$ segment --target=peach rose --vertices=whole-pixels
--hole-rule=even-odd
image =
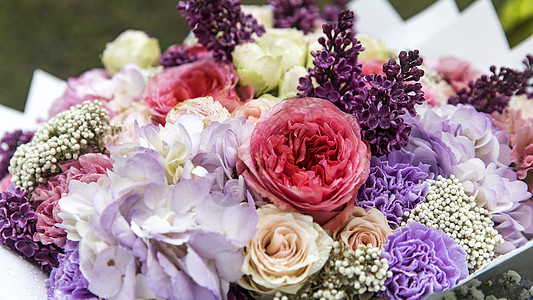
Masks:
[[[334,240],[341,240],[345,245],[349,246],[354,253],[358,245],[366,245],[371,244],[373,247],[380,248],[386,243],[387,236],[393,233],[393,232],[389,226],[386,218],[378,209],[373,208],[368,211],[360,207],[355,207],[352,215],[334,234]]]
[[[293,212],[283,211],[272,205],[266,205],[258,209],[259,220],[257,226],[257,234],[247,245],[245,249],[245,258],[242,269],[245,276],[238,282],[245,288],[266,293],[270,292],[279,291],[290,293],[295,293],[309,276],[319,271],[327,261],[333,242],[326,232],[308,216]]]
[[[256,124],[263,115],[267,112],[276,104],[280,102],[280,100],[272,96],[265,94],[259,98],[251,100],[244,105],[234,110],[231,117],[246,116],[246,124]]]

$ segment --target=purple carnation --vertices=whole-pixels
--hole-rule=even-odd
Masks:
[[[65,250],[65,254],[59,254],[59,266],[53,269],[48,280],[49,287],[48,292],[48,299],[100,299],[88,290],[88,282],[81,272],[79,267],[79,261],[78,242],[67,240],[64,250]]]
[[[375,208],[381,211],[387,218],[390,227],[394,229],[398,227],[405,212],[408,212],[425,199],[429,187],[423,181],[428,178],[429,166],[421,163],[416,166],[411,165],[413,156],[407,152],[399,151],[395,151],[386,156],[378,158],[372,157],[369,177],[360,189],[356,199],[356,205],[366,209],[371,208]]]
[[[455,244],[453,239],[448,236],[442,231],[429,228],[419,223],[411,222],[406,227],[399,228],[394,234],[387,236],[387,243],[383,246],[384,257],[388,258],[389,270],[393,274],[385,283],[387,288],[384,293],[387,299],[421,299],[435,292],[450,288],[460,281],[468,276],[468,270],[465,250],[459,245]]]
[[[4,135],[0,141],[0,180],[8,174],[8,168],[10,164],[10,160],[14,153],[17,147],[21,145],[29,142],[32,140],[34,133],[33,131],[28,131],[17,130],[8,132]]]

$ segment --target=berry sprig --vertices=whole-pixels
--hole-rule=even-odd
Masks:
[[[114,132],[117,129],[109,124],[110,120],[108,113],[99,101],[86,101],[79,105],[71,107],[68,111],[62,112],[51,119],[36,131],[34,137],[31,142],[21,145],[17,148],[10,161],[9,171],[13,176],[11,181],[14,185],[22,187],[31,193],[37,185],[46,181],[47,177],[60,172],[59,162],[76,159],[81,155],[91,151],[103,151],[103,136]]]
[[[533,86],[532,77],[533,79],[533,55],[528,55],[524,61],[525,71],[519,71],[505,67],[501,67],[498,72],[496,66],[491,66],[490,71],[493,75],[483,75],[476,80],[469,83],[468,88],[464,88],[459,91],[456,96],[453,96],[448,99],[448,103],[453,105],[462,104],[471,104],[479,111],[487,113],[497,112],[501,113],[508,105],[510,98],[514,95],[526,94],[528,98],[532,98],[533,94],[531,90]]]
[[[209,50],[213,52],[213,57],[220,62],[231,62],[233,58],[231,54],[236,45],[248,42],[253,42],[252,34],[262,35],[265,31],[263,27],[250,15],[245,15],[241,10],[241,4],[240,0],[191,0],[187,1],[179,1],[177,9],[187,21],[189,28],[197,38],[199,42]]]

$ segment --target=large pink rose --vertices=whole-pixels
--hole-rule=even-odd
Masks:
[[[238,75],[231,65],[217,63],[211,58],[205,58],[192,63],[173,67],[167,68],[150,80],[144,92],[144,100],[151,113],[161,124],[165,124],[165,118],[168,112],[176,105],[185,100],[202,97],[210,96],[221,103],[230,112],[242,105],[253,96],[253,89],[246,87],[236,88],[238,80]]]
[[[354,207],[354,199],[360,186],[366,181],[369,173],[370,150],[367,142],[361,139],[360,126],[354,117],[344,113],[328,101],[315,98],[293,98],[281,102],[269,111],[257,125],[249,140],[238,149],[238,171],[243,174],[248,185],[263,197],[269,200],[280,208],[295,211],[313,216],[315,222],[332,231],[336,230],[352,212]]]

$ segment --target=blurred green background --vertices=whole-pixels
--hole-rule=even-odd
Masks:
[[[23,109],[33,71],[39,68],[63,79],[80,74],[89,69],[101,66],[99,56],[106,44],[123,31],[130,28],[145,30],[159,39],[162,49],[166,49],[170,44],[180,43],[188,31],[185,23],[176,10],[177,0],[61,0],[0,0],[0,103],[19,110]],[[493,0],[511,45],[515,45],[533,33],[533,0]],[[436,0],[389,0],[403,18],[407,19],[434,2]],[[457,0],[460,9],[464,9],[475,0]],[[260,4],[264,1],[250,0],[243,0],[243,4]],[[329,0],[318,0],[321,5]]]

